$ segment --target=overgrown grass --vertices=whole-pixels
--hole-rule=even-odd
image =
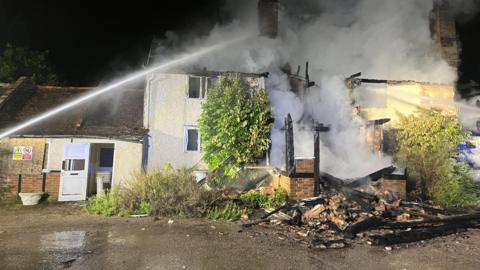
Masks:
[[[207,217],[211,219],[218,219],[233,220],[238,219],[242,217],[242,215],[248,215],[249,213],[248,209],[242,208],[238,206],[238,205],[231,201],[228,201],[223,207],[215,206],[216,207],[210,209],[207,214]]]
[[[108,192],[97,197],[93,197],[89,199],[85,207],[88,213],[107,216],[118,215],[126,216],[143,214],[152,215],[183,217],[200,217],[205,216],[218,197],[214,191],[208,191],[197,184],[196,180],[191,171],[186,169],[174,170],[171,166],[167,166],[164,170],[158,170],[147,173],[138,173],[121,187],[114,191]]]
[[[241,201],[249,208],[275,208],[279,207],[285,203],[288,197],[287,191],[283,188],[279,188],[270,195],[263,194],[259,192],[254,191],[245,193],[240,196]]]
[[[158,170],[147,173],[139,173],[132,179],[116,190],[104,193],[99,196],[90,198],[85,206],[87,213],[108,216],[119,215],[123,216],[144,214],[174,217],[208,217],[214,219],[238,219],[244,214],[249,214],[249,209],[260,208],[275,208],[281,206],[287,199],[287,192],[283,189],[276,190],[273,194],[265,195],[258,192],[250,192],[242,195],[240,199],[242,207],[231,201],[221,197],[219,191],[209,191],[198,185],[192,171],[187,169],[176,170],[169,166],[162,170]]]
[[[89,198],[85,206],[84,207],[87,212],[91,214],[101,215],[108,216],[113,216],[119,214],[121,209],[119,208],[118,201],[118,196],[117,192],[113,191],[107,191],[97,196]]]
[[[214,192],[206,190],[197,184],[195,177],[190,170],[185,169],[175,170],[168,165],[164,170],[159,170],[144,174],[137,174],[133,180],[126,183],[119,193],[119,204],[122,209],[129,210],[134,212],[142,209],[147,210],[152,214],[164,216],[179,216],[194,217],[205,216],[209,208],[215,200],[216,196]]]

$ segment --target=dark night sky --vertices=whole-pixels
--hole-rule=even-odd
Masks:
[[[51,61],[65,83],[72,85],[96,84],[115,72],[137,68],[145,61],[153,35],[161,38],[165,31],[172,30],[179,32],[192,31],[206,32],[217,21],[227,21],[228,16],[222,12],[222,0],[172,1],[118,1],[70,1],[0,0],[0,47],[7,42],[37,50],[50,50]],[[480,80],[480,37],[478,33],[480,17],[466,24],[459,24],[458,31],[463,48],[461,71],[463,82],[472,79]]]
[[[211,27],[219,16],[220,0],[196,1],[59,1],[42,1],[0,0],[0,46],[7,42],[37,50],[50,50],[50,57],[57,71],[68,84],[95,84],[109,74],[120,70],[138,67],[145,60],[153,36],[162,37],[165,31],[172,30],[180,32],[194,28],[198,31],[205,31]]]

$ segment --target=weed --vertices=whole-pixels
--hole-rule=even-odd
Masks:
[[[230,201],[222,207],[220,207],[216,206],[208,211],[207,216],[208,218],[213,219],[219,219],[232,220],[239,219],[242,215],[247,214],[248,216],[248,210],[240,207],[236,204]]]
[[[117,192],[113,191],[106,191],[98,196],[89,198],[85,206],[84,207],[87,212],[91,214],[102,215],[107,216],[113,216],[119,214],[120,210],[118,203],[118,196]]]
[[[284,204],[287,199],[287,191],[282,188],[276,190],[270,195],[263,194],[259,192],[254,191],[243,194],[240,197],[241,201],[249,208],[276,208]]]

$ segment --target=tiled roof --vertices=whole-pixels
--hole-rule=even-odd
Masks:
[[[114,90],[110,93],[92,99],[71,109],[60,113],[14,134],[12,137],[25,136],[39,136],[44,137],[57,136],[74,137],[78,136],[87,137],[96,137],[140,141],[147,132],[143,127],[143,89],[129,87]],[[29,86],[25,83],[18,86],[9,95],[8,101],[0,106],[0,130],[4,131],[11,127],[24,121],[28,120],[63,104],[96,89],[91,87],[65,87],[43,86]]]

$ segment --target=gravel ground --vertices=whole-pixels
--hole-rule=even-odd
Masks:
[[[470,230],[465,233],[438,238],[420,243],[398,246],[388,250],[382,247],[372,247],[365,245],[360,245],[338,250],[311,250],[289,238],[282,236],[281,232],[259,226],[245,229],[232,222],[224,222],[201,219],[176,219],[170,225],[168,219],[138,218],[107,218],[88,215],[82,212],[80,206],[75,204],[51,204],[30,207],[14,206],[0,206],[0,269],[203,269],[367,269],[371,270],[380,269],[480,269],[480,230]]]

